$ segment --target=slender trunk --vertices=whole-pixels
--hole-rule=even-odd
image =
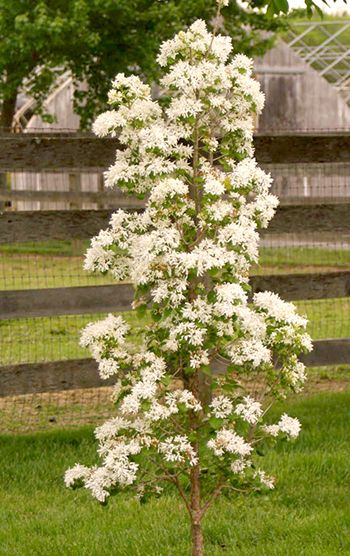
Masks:
[[[200,468],[199,464],[194,466],[191,472],[191,522],[192,542],[193,556],[204,556],[204,549],[202,529],[201,522],[201,505],[200,482]]]
[[[198,441],[194,441],[192,445],[198,459],[197,464],[191,468],[190,482],[191,486],[190,505],[191,532],[192,538],[192,552],[193,556],[204,556],[204,550],[203,537],[201,523],[201,509],[200,474],[199,447]],[[196,214],[194,219],[197,226],[198,224],[198,214],[200,211],[201,197],[197,182],[198,172],[199,146],[198,121],[197,119],[194,129],[193,140],[194,148],[192,164],[193,166],[193,181],[189,189],[189,194],[195,205]],[[184,381],[186,385],[197,399],[201,400],[202,403],[207,401],[207,386],[203,380],[203,374],[198,369],[193,376],[187,379],[186,376]],[[189,302],[197,297],[195,290],[198,283],[198,278],[192,278],[189,285]],[[196,433],[198,428],[197,415],[194,412],[190,417],[190,430]]]
[[[192,520],[192,547],[193,551],[192,552],[193,556],[204,556],[204,552],[203,537],[201,523],[194,523]]]

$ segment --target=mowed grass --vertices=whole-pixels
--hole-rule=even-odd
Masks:
[[[163,498],[141,507],[136,500],[123,495],[113,497],[107,507],[102,507],[84,490],[71,491],[64,488],[62,477],[65,469],[77,462],[92,464],[96,461],[95,448],[91,429],[84,428],[76,431],[64,431],[26,436],[2,436],[0,444],[1,465],[0,470],[0,555],[6,556],[190,556],[190,550],[188,522],[178,498],[170,493]],[[206,556],[336,556],[340,554],[350,554],[350,499],[349,494],[350,472],[350,444],[349,440],[350,392],[296,398],[273,409],[277,417],[283,410],[301,419],[304,431],[296,442],[280,445],[261,458],[261,467],[278,477],[276,489],[267,495],[238,496],[231,500],[224,499],[215,504],[204,522]]]

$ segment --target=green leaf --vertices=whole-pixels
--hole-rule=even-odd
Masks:
[[[164,375],[166,376],[162,377],[161,382],[164,386],[169,386],[172,380],[172,377],[169,375]]]
[[[208,302],[213,303],[216,301],[216,294],[212,289],[208,294],[207,296]]]
[[[274,0],[275,5],[278,10],[284,13],[288,13],[289,7],[288,0]]]
[[[184,375],[186,376],[190,376],[194,374],[195,370],[194,368],[190,366],[186,366],[184,369]]]
[[[213,417],[211,417],[208,421],[212,429],[216,430],[220,428],[222,426],[222,422],[219,418]]]
[[[138,306],[137,305],[136,311],[137,315],[142,318],[143,317],[144,317],[147,311],[147,304],[143,304]]]
[[[152,405],[150,400],[143,400],[141,403],[141,407],[143,411],[148,411],[150,409],[151,405]]]

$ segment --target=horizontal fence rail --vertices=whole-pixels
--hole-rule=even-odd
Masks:
[[[29,317],[56,316],[61,315],[102,313],[110,311],[121,312],[130,310],[133,297],[133,287],[128,284],[35,289],[25,290],[8,290],[0,292],[0,320],[5,320]],[[286,301],[297,300],[306,300],[330,298],[341,298],[350,296],[350,271],[282,275],[257,275],[250,278],[253,293],[268,290],[280,294]]]
[[[110,203],[121,208],[127,208],[130,204],[130,198],[124,197],[118,192],[114,190],[105,190],[101,192],[97,191],[77,191],[51,190],[53,191],[45,190],[0,190],[0,201],[54,202],[66,202],[87,203]],[[144,207],[144,201],[133,199],[131,204],[134,206]]]
[[[113,210],[105,209],[103,210],[85,210],[29,211],[7,212],[0,216],[0,243],[4,244],[16,242],[29,242],[47,240],[87,239],[97,234],[102,229],[107,227]],[[306,232],[335,232],[350,233],[350,202],[342,204],[296,205],[279,206],[269,226],[268,231],[263,233],[262,236],[272,233],[281,233],[290,232],[299,228]],[[132,211],[141,210],[139,201],[130,200],[124,209]]]
[[[30,134],[9,134],[0,134],[0,172],[11,171],[22,171],[35,172],[43,170],[75,171],[83,168],[90,171],[103,171],[112,164],[115,158],[116,149],[121,147],[118,139],[104,138],[97,138],[89,134],[74,133],[58,134],[54,133]],[[350,162],[350,133],[315,134],[311,135],[306,133],[290,134],[283,134],[271,135],[259,134],[254,137],[255,154],[257,161],[262,164],[316,163],[339,162],[343,163]]]
[[[1,369],[0,390],[0,397],[78,389],[91,388],[113,384],[113,379],[103,380],[98,375],[96,362],[91,359],[76,359],[63,361],[25,364],[8,366]],[[330,364],[347,364],[350,359],[350,339],[333,339],[331,340],[319,340],[314,342],[314,348],[312,353],[300,357],[308,367],[315,367]],[[214,362],[213,367],[214,372],[219,374],[225,371],[225,365],[220,362]]]
[[[5,320],[28,317],[57,316],[61,315],[84,314],[88,314],[110,312],[121,312],[130,310],[133,297],[133,288],[128,284],[117,284],[113,285],[72,287],[6,291],[1,292],[0,303],[0,320]]]
[[[26,202],[73,202],[81,204],[86,203],[108,204],[116,208],[128,208],[131,202],[129,197],[123,196],[120,192],[115,190],[91,191],[42,190],[0,190],[0,201],[11,202],[21,201]],[[350,190],[348,197],[309,196],[311,197],[284,197],[280,198],[280,205],[309,205],[342,204],[350,202]],[[143,200],[132,199],[132,205],[143,208],[145,204]]]

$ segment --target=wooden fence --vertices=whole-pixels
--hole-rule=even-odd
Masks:
[[[17,135],[0,135],[0,173],[18,171],[65,171],[73,173],[104,170],[112,163],[118,143],[115,139],[99,139],[83,134]],[[6,291],[0,292],[0,320],[35,317],[93,313],[129,310],[132,298],[132,288],[127,284]],[[108,210],[83,210],[4,212],[0,219],[0,243],[30,242],[46,240],[69,240],[90,238],[107,225],[112,211]],[[0,367],[0,396],[91,387],[107,384],[99,379],[94,361],[88,359],[74,360],[4,366]],[[260,135],[255,138],[256,157],[259,163],[350,163],[350,134],[314,135],[299,134],[295,135]],[[289,204],[279,208],[265,235],[293,232],[297,229],[307,232],[330,232],[350,236],[350,198],[331,202],[315,202],[311,204]],[[350,296],[350,270],[316,273],[261,276],[252,276],[251,281],[254,292],[269,289],[278,293],[286,300],[309,300]],[[317,366],[350,363],[350,339],[316,340],[313,352],[303,358],[308,366]],[[102,195],[113,200],[114,208],[121,207],[131,210],[143,210],[141,201],[120,198],[110,193],[95,193],[94,199],[99,202]],[[1,190],[0,200],[29,197],[27,192]],[[57,198],[62,192],[44,192],[47,197]],[[71,192],[72,200],[77,200],[78,193]],[[34,196],[40,192],[29,192]]]

